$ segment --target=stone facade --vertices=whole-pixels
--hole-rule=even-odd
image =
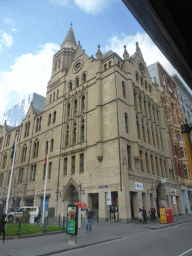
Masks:
[[[61,214],[67,215],[67,204],[81,200],[93,209],[95,215],[99,215],[100,220],[108,219],[108,210],[106,202],[106,188],[111,189],[113,207],[118,201],[119,211],[119,220],[126,222],[138,216],[138,210],[144,205],[147,211],[153,205],[158,208],[169,205],[173,210],[174,214],[183,214],[179,187],[174,167],[167,122],[165,116],[165,110],[161,100],[161,94],[157,82],[152,82],[138,43],[136,43],[136,53],[130,57],[125,46],[123,58],[111,51],[102,54],[99,45],[96,54],[96,58],[87,56],[79,42],[77,46],[72,28],[71,27],[60,49],[53,57],[53,66],[51,79],[48,83],[45,110],[37,115],[31,106],[22,125],[8,131],[6,125],[2,126],[0,136],[5,141],[11,132],[11,137],[9,146],[0,147],[1,159],[7,153],[7,161],[1,163],[0,173],[4,175],[0,187],[0,197],[2,201],[6,199],[8,176],[11,166],[9,158],[16,131],[20,129],[13,180],[18,194],[15,196],[13,185],[11,204],[15,197],[20,201],[20,206],[34,202],[34,191],[36,191],[35,204],[40,207],[43,195],[44,185],[44,163],[46,150],[49,146],[48,157],[48,174],[46,196],[50,214],[55,215]],[[176,204],[173,204],[173,195],[176,196]],[[30,129],[26,131],[28,122],[30,122]]]

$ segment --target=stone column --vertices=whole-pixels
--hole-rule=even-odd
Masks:
[[[142,110],[140,110],[139,97],[139,93],[137,89],[136,92],[136,99],[137,111],[140,112]]]
[[[141,107],[142,107],[141,111],[143,115],[145,115],[145,111],[144,102],[144,98],[143,93],[139,94],[141,95]]]
[[[100,50],[100,46],[98,46],[98,50],[96,54],[96,104],[97,122],[97,157],[100,162],[102,161],[103,157],[103,142],[102,144],[103,136],[103,132],[102,113],[102,64],[101,60],[102,58],[102,54]]]
[[[102,192],[99,192],[99,220],[101,221],[105,221],[106,219],[107,217],[108,219],[108,210],[107,205],[105,192],[104,191],[100,191]]]
[[[157,175],[157,169],[156,165],[155,156],[156,155],[152,154],[153,165],[154,169],[154,175],[158,176]]]
[[[157,161],[159,173],[160,178],[161,177],[163,177],[160,163],[159,155],[157,155]]]
[[[122,192],[120,191],[118,192],[119,204],[118,203],[119,209],[119,221],[124,223],[128,223],[131,218],[131,210],[130,199],[129,190],[124,186],[123,185]]]

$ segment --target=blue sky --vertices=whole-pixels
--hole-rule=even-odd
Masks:
[[[1,58],[0,65],[0,115],[18,102],[27,93],[35,92],[45,96],[47,84],[51,75],[52,61],[52,57],[59,49],[70,27],[71,21],[77,43],[79,40],[83,48],[88,56],[95,56],[97,49],[97,45],[101,45],[102,54],[110,49],[122,56],[124,43],[131,56],[135,51],[135,42],[139,42],[140,47],[147,65],[160,61],[171,76],[176,72],[126,7],[121,0],[46,0],[22,0],[18,1],[12,0],[1,0],[0,7],[0,54]]]

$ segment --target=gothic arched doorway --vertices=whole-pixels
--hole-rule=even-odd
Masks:
[[[73,185],[71,185],[68,190],[67,195],[68,200],[70,203],[71,204],[75,202],[78,202],[78,192],[75,186]]]

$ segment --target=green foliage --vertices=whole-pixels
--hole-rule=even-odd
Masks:
[[[21,236],[24,235],[36,234],[43,233],[43,226],[39,226],[35,224],[29,224],[21,223],[21,232],[20,234]],[[17,235],[18,227],[18,223],[15,224],[15,225],[12,223],[8,223],[5,230],[5,235],[6,237],[11,236],[15,236]],[[54,226],[46,226],[46,229],[47,233],[57,231],[62,231],[62,227]],[[2,236],[2,235],[0,236],[1,238]]]

